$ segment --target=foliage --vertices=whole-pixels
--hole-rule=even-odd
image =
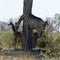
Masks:
[[[44,32],[43,36],[43,40],[46,45],[44,48],[41,49],[45,49],[47,54],[50,54],[56,56],[56,55],[60,55],[60,32],[56,32],[54,33],[49,30],[51,29],[46,29]],[[7,46],[5,47],[9,46],[13,46],[13,35],[12,31],[0,31],[0,46],[2,41],[3,48],[4,47]],[[36,45],[39,49],[38,45],[39,47],[40,42],[39,41],[41,40],[37,39],[36,41]]]
[[[2,43],[2,45],[6,47],[7,46],[11,46],[13,43],[13,35],[11,31],[0,31],[0,40]]]
[[[50,53],[52,55],[57,56],[55,55],[60,55],[59,53],[60,51],[60,32],[56,32],[54,33],[50,31],[51,30],[46,28],[45,32],[44,30],[43,38],[46,45],[45,48],[47,52],[45,53]]]
[[[2,48],[5,47],[13,47],[14,45],[14,41],[13,32],[11,31],[0,31],[0,40],[1,44],[0,45],[2,44]],[[23,41],[18,38],[17,41],[17,46],[20,46],[20,48],[22,43],[21,42]]]

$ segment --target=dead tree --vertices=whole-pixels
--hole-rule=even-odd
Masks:
[[[8,25],[11,25],[13,33],[14,39],[14,48],[16,49],[17,38],[19,38],[19,40],[20,40],[22,36],[21,35],[21,34],[18,30],[19,28],[16,22],[14,27],[14,25],[11,21]]]

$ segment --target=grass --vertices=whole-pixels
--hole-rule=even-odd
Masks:
[[[60,33],[58,32],[51,34],[51,36],[52,37],[48,38],[48,42],[50,42],[51,47],[49,46],[48,45],[47,50],[53,49],[53,52],[56,53],[57,56],[60,56]],[[13,44],[13,35],[12,31],[0,31],[0,48],[2,43],[2,48],[4,48],[8,46],[12,46]],[[17,56],[15,57],[11,56],[9,57],[9,55],[7,59],[5,57],[5,56],[0,56],[1,59],[0,60],[5,58],[6,60],[7,60],[11,59],[11,57],[13,58],[12,59],[12,60],[16,59],[15,60],[21,59],[20,60],[26,59],[25,60],[31,59],[29,60],[35,60],[36,57],[34,55],[33,59],[32,56],[29,55],[29,59],[27,55],[25,56],[26,55],[18,57]],[[60,60],[60,58],[55,58],[53,57],[49,58],[49,57],[45,55],[47,57],[42,59],[43,60],[58,60],[59,59]],[[7,56],[6,56],[6,57],[7,57]]]
[[[13,35],[11,31],[0,31],[0,42],[1,42],[3,46],[12,45],[13,41]]]

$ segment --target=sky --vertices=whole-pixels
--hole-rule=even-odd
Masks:
[[[36,16],[42,18],[44,20],[48,17],[54,17],[55,14],[58,13],[60,14],[60,0],[33,0],[33,4],[32,13]],[[6,23],[9,19],[10,18],[14,18],[22,15],[23,11],[23,0],[0,0],[0,21],[5,21]]]

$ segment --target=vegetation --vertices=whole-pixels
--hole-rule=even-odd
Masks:
[[[60,56],[60,32],[52,33],[50,30],[46,31],[48,30],[44,31],[43,38],[43,40],[46,45],[43,49],[47,50],[46,51],[46,54],[48,54],[52,56]],[[0,46],[2,43],[2,48],[7,47],[12,47],[13,45],[13,36],[12,31],[0,31]],[[39,47],[40,41],[39,43],[39,39],[37,39],[36,43],[36,47]]]
[[[46,29],[48,30],[44,31],[43,37],[44,43],[47,45],[43,48],[46,49],[46,53],[52,56],[60,56],[60,32],[56,32],[54,33],[49,30],[51,29]]]
[[[2,44],[2,48],[12,46],[13,44],[13,36],[12,31],[0,31],[0,41]]]

